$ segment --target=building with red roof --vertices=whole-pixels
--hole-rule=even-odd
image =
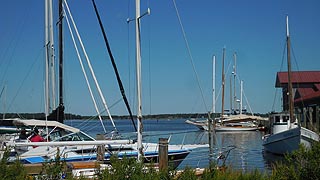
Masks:
[[[291,75],[291,79],[294,93],[294,103],[296,114],[300,114],[301,120],[305,126],[314,126],[309,128],[319,131],[319,122],[320,100],[320,71],[293,71]],[[287,112],[289,108],[288,99],[288,72],[278,72],[276,78],[276,82],[275,87],[282,88],[283,110]]]

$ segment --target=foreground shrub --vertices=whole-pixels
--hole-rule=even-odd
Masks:
[[[311,149],[307,149],[305,146],[301,145],[300,146],[298,150],[292,153],[285,156],[285,161],[283,162],[279,162],[274,165],[271,177],[271,179],[281,179],[285,180],[288,179],[297,180],[301,179],[306,180],[310,179],[314,180],[316,179],[320,179],[320,142],[317,142],[312,145]]]
[[[3,156],[1,160],[0,161],[0,179],[6,180],[17,179],[27,179],[27,174],[25,169],[18,159],[17,158],[14,162],[10,163],[8,161],[10,153],[9,149],[7,149],[3,152]]]
[[[60,154],[59,148],[57,148],[57,151],[55,159],[53,159],[47,162],[42,163],[42,169],[39,176],[37,176],[37,179],[51,180],[64,179],[64,178],[73,179],[73,178],[71,173],[67,173],[67,167],[66,162],[61,159]]]
[[[112,167],[104,170],[100,170],[96,171],[97,179],[102,180],[123,180],[127,179],[134,180],[142,180],[140,179],[147,180],[170,179],[168,173],[158,172],[153,166],[153,164],[146,166],[146,164],[139,162],[134,158],[130,158],[124,157],[123,159],[119,160],[117,156],[112,156],[110,160],[111,166]]]

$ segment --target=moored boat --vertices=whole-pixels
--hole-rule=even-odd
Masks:
[[[270,134],[265,135],[263,138],[263,144],[265,151],[267,151],[276,154],[281,154],[290,153],[298,149],[300,144],[304,144],[306,147],[310,147],[314,141],[319,141],[319,135],[316,133],[300,126],[294,114],[294,108],[293,91],[291,78],[292,74],[291,71],[290,48],[290,39],[289,32],[288,15],[286,18],[286,33],[287,53],[287,57],[288,73],[287,71],[288,79],[288,99],[289,105],[288,110],[278,113],[272,113],[270,116]]]

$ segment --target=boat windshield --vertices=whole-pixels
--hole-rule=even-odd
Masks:
[[[94,141],[94,139],[86,134],[80,131],[80,132],[77,133],[73,133],[67,134],[56,139],[53,141]]]
[[[51,131],[49,135],[49,141],[57,141],[55,142],[62,141],[92,141],[95,139],[91,137],[83,132],[79,131],[80,132],[73,132],[63,129],[56,129],[52,131]],[[43,135],[43,137],[46,137],[46,135]]]

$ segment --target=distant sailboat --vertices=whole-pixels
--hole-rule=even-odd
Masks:
[[[308,147],[314,141],[319,141],[319,135],[316,133],[300,126],[296,119],[294,115],[293,91],[291,79],[291,70],[290,47],[290,39],[289,32],[288,15],[286,18],[286,32],[287,54],[288,78],[289,112],[272,113],[270,117],[270,125],[271,133],[263,137],[263,145],[265,150],[272,153],[277,154],[282,154],[289,153],[293,151],[298,149],[300,144],[302,143]]]
[[[233,115],[225,115],[224,112],[225,112],[224,105],[225,79],[224,66],[225,52],[225,48],[223,49],[222,70],[222,96],[221,100],[222,100],[221,104],[222,104],[221,116],[215,119],[215,131],[254,131],[259,129],[258,125],[254,123],[252,122],[254,121],[259,120],[263,120],[265,119],[258,116],[243,114],[242,113],[242,81],[240,86],[241,88],[241,96],[239,110],[239,114]],[[208,121],[207,119],[203,120],[195,120],[189,119],[191,120],[186,120],[186,123],[194,125],[200,129],[200,130],[204,130],[208,131]],[[213,108],[212,112],[215,112],[215,94],[213,93],[213,104],[212,106]],[[213,92],[214,92],[215,87],[214,82],[215,84],[215,73],[213,73]],[[215,72],[215,57],[214,55],[213,66],[213,72]],[[234,78],[234,82],[236,81],[235,74],[235,69],[236,67],[234,65],[234,73],[233,71]],[[234,101],[236,101],[236,98],[234,94]],[[237,112],[236,111],[231,108],[231,111]],[[232,105],[232,101],[231,99],[231,103]]]

